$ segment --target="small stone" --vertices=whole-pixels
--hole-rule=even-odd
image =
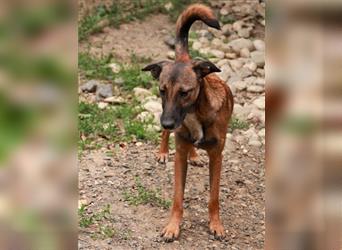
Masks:
[[[233,29],[237,32],[242,29],[243,25],[244,27],[244,22],[240,20],[236,21],[233,23]]]
[[[200,37],[198,41],[203,45],[201,46],[205,46],[209,45],[209,40],[205,37]]]
[[[175,52],[173,51],[168,51],[167,54],[167,58],[171,59],[175,59]]]
[[[101,99],[113,96],[113,94],[112,85],[110,84],[101,84],[97,86],[96,94],[97,100],[101,100]]]
[[[95,80],[91,80],[87,82],[80,87],[83,92],[95,92],[98,85],[98,82]]]
[[[226,58],[231,59],[236,59],[237,57],[238,56],[234,53],[226,53],[225,56]]]
[[[227,59],[223,59],[217,62],[217,64],[218,67],[221,67],[225,65],[229,65],[229,60]]]
[[[241,37],[246,38],[250,37],[250,35],[251,29],[249,28],[242,28],[244,29],[240,29],[238,32],[238,35]]]
[[[240,56],[245,58],[249,58],[250,56],[250,52],[248,48],[242,48],[240,51]]]
[[[229,14],[229,12],[226,8],[222,8],[220,11],[220,15],[225,16]]]
[[[230,24],[226,24],[222,26],[221,31],[222,29],[222,34],[226,36],[228,36],[233,32],[232,27],[232,25]]]
[[[252,72],[254,72],[257,68],[257,66],[255,62],[251,61],[250,61],[246,63],[245,63],[243,67],[248,69]]]
[[[192,45],[192,48],[195,50],[199,50],[202,46],[201,42],[197,41],[194,41]]]
[[[261,40],[257,39],[258,40],[254,40],[253,43],[253,44],[256,50],[261,51],[265,51],[265,42]]]
[[[239,53],[242,48],[249,48],[247,49],[252,50],[253,46],[253,44],[250,40],[243,38],[238,38],[240,39],[236,39],[228,43],[231,47],[234,52]]]
[[[121,66],[119,64],[115,63],[112,63],[108,65],[111,69],[113,73],[119,73],[121,69]]]
[[[263,78],[257,78],[255,81],[255,83],[256,85],[265,86],[265,79]]]
[[[124,83],[124,79],[121,77],[116,78],[114,79],[114,83],[118,85],[122,85]]]
[[[228,64],[226,64],[221,67],[220,68],[221,72],[217,73],[217,74],[223,81],[227,81],[229,76],[232,74],[232,70]]]
[[[165,10],[168,11],[172,10],[174,6],[173,6],[172,2],[167,2],[164,6]]]
[[[252,85],[247,87],[247,91],[254,93],[260,93],[264,91],[264,88],[261,86],[256,85]]]
[[[258,147],[262,146],[262,143],[260,141],[256,140],[250,140],[248,143],[248,145],[256,147]]]
[[[121,104],[125,103],[125,100],[121,97],[120,96],[116,97],[112,96],[112,97],[105,98],[104,101],[105,102],[113,104]]]
[[[252,52],[251,53],[251,57],[252,61],[253,61],[258,65],[256,66],[263,67],[265,64],[265,55],[263,51],[254,51]]]
[[[108,103],[104,102],[99,102],[98,104],[98,108],[101,109],[105,109],[108,105]]]
[[[247,86],[246,82],[242,81],[236,81],[232,83],[233,87],[234,85],[236,89],[240,91],[244,90],[248,87]]]
[[[175,47],[175,37],[174,37],[170,35],[168,36],[164,39],[164,43],[170,47],[170,48],[174,49]]]
[[[262,110],[266,109],[265,108],[265,97],[263,96],[261,97],[260,97],[253,101],[253,104],[258,108]]]
[[[265,138],[265,128],[261,129],[258,133],[258,136],[263,137],[261,138]]]
[[[162,111],[162,106],[160,102],[151,100],[149,101],[142,106],[146,109],[146,110],[151,112],[154,113],[161,113]]]
[[[244,67],[242,68],[238,71],[238,75],[243,79],[247,77],[252,75],[252,71],[251,71],[247,68]]]
[[[230,65],[232,69],[236,72],[243,66],[243,63],[239,60],[230,60]]]
[[[217,38],[214,38],[211,42],[211,46],[212,48],[220,50],[221,49],[223,44],[221,40]]]
[[[139,87],[135,87],[133,90],[134,95],[140,102],[144,100],[147,97],[152,95],[152,94],[149,90]]]
[[[223,59],[225,55],[223,51],[217,50],[210,50],[210,53],[215,57],[221,59]]]

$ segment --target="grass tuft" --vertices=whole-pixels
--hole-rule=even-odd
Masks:
[[[232,117],[230,121],[230,123],[229,127],[231,131],[234,131],[236,129],[240,129],[244,130],[249,128],[249,123],[246,121],[241,120],[235,117]]]
[[[123,194],[124,200],[128,202],[130,206],[131,205],[132,205],[136,206],[142,204],[149,204],[153,206],[156,206],[161,207],[166,209],[170,207],[172,202],[161,197],[160,196],[160,190],[156,190],[150,189],[144,186],[141,182],[139,178],[135,178],[135,184],[136,190],[130,192],[126,190]]]

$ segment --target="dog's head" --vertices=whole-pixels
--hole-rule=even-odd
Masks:
[[[193,107],[199,95],[201,85],[205,76],[213,72],[220,72],[220,70],[212,63],[208,61],[196,60],[188,62],[174,62],[164,61],[149,65],[142,69],[144,71],[150,71],[153,77],[159,80],[159,85],[160,95],[162,99],[163,112],[161,116],[161,125],[166,129],[175,129],[181,125],[186,115]]]

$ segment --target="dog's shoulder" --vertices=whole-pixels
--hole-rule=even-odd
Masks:
[[[227,85],[215,74],[214,73],[208,75],[204,78],[205,82],[205,88],[204,86],[205,94],[206,96],[212,109],[216,112],[220,110],[222,106],[226,102],[228,95],[229,90]]]

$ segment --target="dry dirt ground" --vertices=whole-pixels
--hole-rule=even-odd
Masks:
[[[199,166],[189,166],[184,205],[184,218],[179,239],[171,243],[164,243],[159,236],[161,230],[166,225],[170,210],[149,204],[135,206],[128,203],[124,198],[125,191],[137,189],[136,176],[140,180],[142,185],[152,190],[160,189],[160,197],[166,200],[172,200],[173,176],[173,164],[174,150],[172,150],[168,164],[158,164],[154,156],[158,149],[158,145],[150,143],[131,143],[119,146],[112,150],[105,148],[82,152],[79,158],[79,179],[80,203],[86,204],[88,212],[97,213],[110,204],[109,210],[105,216],[89,227],[80,229],[79,238],[79,249],[236,249],[262,249],[264,244],[265,226],[264,196],[265,190],[264,150],[263,146],[257,147],[248,146],[248,139],[237,130],[228,136],[224,153],[224,159],[221,180],[221,194],[220,199],[221,217],[226,230],[225,241],[216,241],[208,232],[208,215],[207,206],[209,191],[208,160],[204,151],[199,151],[203,163]],[[174,24],[169,23],[167,17],[162,15],[154,15],[142,22],[131,23],[122,25],[120,30],[106,27],[103,33],[91,36],[89,40],[92,45],[91,52],[114,52],[117,56],[125,60],[129,57],[131,49],[141,56],[149,56],[158,59],[166,58],[167,48],[163,41],[165,34],[174,29]],[[245,93],[238,93],[235,97],[237,103],[245,99],[250,100],[251,96]],[[104,232],[97,233],[102,226],[106,226]],[[81,44],[81,50],[87,45]]]

